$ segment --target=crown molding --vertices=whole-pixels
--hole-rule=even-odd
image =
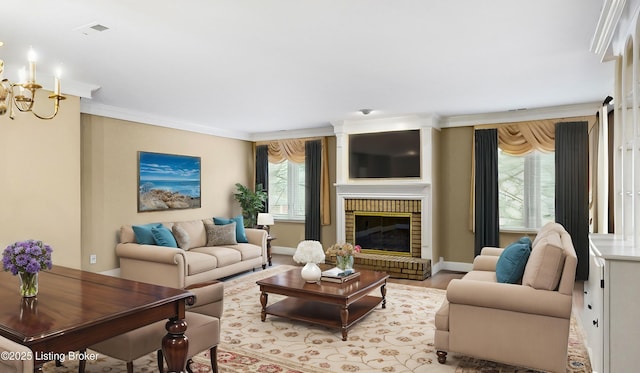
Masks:
[[[250,140],[255,142],[262,141],[276,140],[296,138],[319,137],[330,136],[334,135],[333,127],[329,126],[322,126],[324,127],[307,128],[303,129],[285,130],[269,132],[254,133],[250,135]]]
[[[195,123],[183,121],[174,118],[170,118],[163,116],[157,116],[144,112],[107,105],[94,103],[86,100],[81,100],[80,111],[82,113],[147,124],[205,134],[235,139],[251,141],[250,135],[246,132],[215,128]]]
[[[543,108],[479,114],[466,115],[443,117],[440,122],[441,128],[447,128],[479,125],[486,124],[508,123],[513,122],[573,117],[594,115],[602,106],[602,102],[591,102],[580,104],[559,106]]]
[[[610,61],[623,54],[628,40],[637,34],[637,26],[638,16],[640,12],[640,0],[605,0],[602,7],[601,12],[591,44],[590,50],[599,56],[602,61]]]
[[[596,30],[592,40],[590,50],[599,56],[601,61],[602,62],[610,60],[614,57],[614,52],[612,47],[612,43],[614,35],[625,6],[627,0],[605,0],[602,7],[600,16],[596,26]]]

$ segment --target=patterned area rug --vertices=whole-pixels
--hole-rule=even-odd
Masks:
[[[387,309],[379,307],[349,330],[348,341],[342,341],[340,331],[301,322],[296,322],[268,315],[265,322],[260,321],[259,289],[254,281],[293,268],[292,266],[279,266],[267,270],[253,273],[225,282],[225,302],[222,323],[221,343],[218,348],[219,372],[310,373],[339,372],[505,372],[535,372],[529,369],[500,364],[453,354],[449,354],[446,365],[439,364],[433,346],[434,316],[445,296],[445,291],[436,289],[387,283]],[[584,345],[582,331],[578,322],[572,317],[567,372],[591,372],[587,351]],[[126,372],[125,364],[101,355],[98,360],[88,362],[87,372]],[[134,372],[146,372],[157,371],[154,353],[135,361]],[[192,368],[196,372],[211,372],[207,351],[196,356]],[[77,372],[77,362],[67,361],[64,367],[55,367],[51,362],[45,366],[44,372]],[[269,295],[269,304],[276,302],[281,296]]]

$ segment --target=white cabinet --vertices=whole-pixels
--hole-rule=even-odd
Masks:
[[[640,343],[640,251],[629,240],[625,240],[620,236],[605,234],[590,234],[590,269],[589,280],[585,282],[584,307],[582,314],[583,326],[587,336],[587,343],[594,372],[616,373],[637,371],[637,367],[640,366],[640,355],[638,351]]]
[[[603,319],[604,295],[604,260],[597,255],[591,246],[589,258],[590,263],[589,268],[589,278],[584,284],[584,307],[581,317],[586,337],[586,343],[590,356],[592,368],[594,372],[603,372],[603,357],[604,337],[602,319]]]

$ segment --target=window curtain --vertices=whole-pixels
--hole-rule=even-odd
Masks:
[[[488,246],[499,247],[498,186],[498,145],[497,129],[486,129],[484,130],[475,130],[475,137],[474,145],[475,153],[475,196],[474,216],[475,224],[475,256],[479,255],[483,247]]]
[[[257,142],[257,146],[267,146],[268,163],[280,163],[286,160],[296,163],[301,163],[305,162],[305,143],[309,141],[320,140],[322,150],[319,155],[321,158],[321,180],[320,205],[321,225],[331,225],[330,194],[327,141],[325,137],[322,138],[283,139],[261,142]]]
[[[307,240],[311,240],[320,241],[321,224],[320,213],[320,208],[321,180],[322,174],[321,170],[322,160],[322,145],[320,140],[315,140],[311,141],[306,141],[305,146],[305,238]]]
[[[588,187],[587,197],[588,199],[588,211],[589,232],[599,232],[601,210],[599,212],[598,199],[598,195],[599,191],[598,184],[600,172],[598,165],[600,154],[599,146],[601,125],[600,117],[600,113],[597,111],[593,124],[589,123],[588,130]]]
[[[556,173],[556,201],[555,205],[556,221],[564,226],[567,231],[571,236],[578,260],[576,275],[576,280],[587,280],[589,272],[588,252],[589,248],[588,240],[589,226],[588,218],[589,214],[588,187],[588,147],[589,143],[588,134],[588,122],[566,122],[556,124],[556,149],[555,153]]]
[[[607,115],[608,119],[608,160],[609,164],[608,167],[609,171],[608,178],[609,183],[608,187],[609,193],[608,200],[608,233],[615,233],[615,213],[614,209],[615,203],[614,180],[614,116],[613,105],[607,105],[608,113]]]
[[[268,145],[257,145],[256,148],[256,154],[255,181],[256,185],[261,184],[264,190],[267,191],[268,196],[269,179],[268,170]],[[268,212],[269,208],[268,197],[264,207],[263,212]]]

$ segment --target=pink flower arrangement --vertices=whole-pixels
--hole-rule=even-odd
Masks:
[[[356,253],[361,252],[361,248],[359,245],[355,245],[355,246],[350,243],[344,243],[340,244],[336,243],[330,247],[326,250],[326,256],[341,256],[343,257],[348,256],[352,256]]]

